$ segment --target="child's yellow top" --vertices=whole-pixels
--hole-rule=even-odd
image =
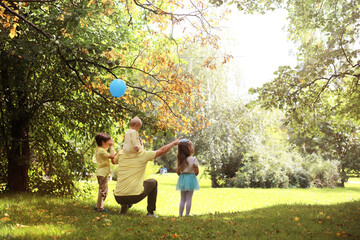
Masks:
[[[132,155],[142,151],[142,146],[139,139],[139,135],[137,131],[133,129],[130,129],[126,132],[123,146],[123,150],[125,154]],[[135,151],[134,147],[138,147],[139,149],[139,151],[137,152]]]
[[[117,181],[114,193],[115,196],[124,196],[137,195],[141,194],[144,190],[143,184],[145,172],[146,165],[148,161],[154,160],[157,151],[143,151],[139,153],[134,156],[127,155],[121,150],[114,159],[114,162],[118,164]]]
[[[110,161],[109,159],[110,153],[106,152],[108,151],[102,147],[96,147],[95,153],[95,157],[98,165],[97,168],[96,172],[96,176],[100,176],[107,177],[110,173]]]

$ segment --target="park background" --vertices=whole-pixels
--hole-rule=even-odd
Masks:
[[[230,2],[215,1],[80,1],[44,2],[40,0],[28,2],[0,2],[1,36],[1,147],[0,151],[1,235],[7,238],[98,238],[102,227],[110,233],[103,238],[227,238],[266,239],[270,238],[289,239],[359,238],[359,147],[358,83],[359,79],[359,4],[355,1],[339,2],[332,0],[320,2],[309,0],[303,2],[270,0],[262,1],[238,0]],[[148,165],[148,175],[159,180],[159,220],[143,219],[144,202],[135,206],[126,217],[117,216],[118,208],[110,194],[107,201],[111,213],[100,215],[91,210],[95,203],[96,183],[93,176],[96,166],[93,160],[96,132],[105,131],[113,137],[119,150],[130,119],[137,114],[144,122],[141,134],[147,149],[156,149],[180,136],[191,139],[195,147],[195,154],[202,167],[200,176],[201,190],[194,195],[193,218],[176,219],[179,194],[175,190],[176,149]],[[124,80],[127,86],[126,94],[120,98],[111,97],[108,84],[115,78]],[[164,165],[170,173],[163,176],[153,175]],[[111,169],[116,174],[116,165]]]

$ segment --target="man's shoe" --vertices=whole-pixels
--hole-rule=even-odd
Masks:
[[[153,218],[158,218],[158,216],[156,214],[152,213],[147,213],[147,215],[145,216]]]

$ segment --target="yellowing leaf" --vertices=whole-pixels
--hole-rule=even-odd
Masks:
[[[91,6],[90,5],[95,3],[96,1],[95,0],[91,0],[88,4],[87,7]]]
[[[9,34],[10,38],[13,38],[17,35],[16,30],[16,26],[14,26],[14,27],[10,29],[10,33]]]
[[[1,222],[5,222],[10,221],[10,218],[8,217],[4,217],[0,219]]]
[[[295,217],[295,221],[299,221],[299,217]]]

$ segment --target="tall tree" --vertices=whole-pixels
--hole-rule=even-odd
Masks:
[[[360,6],[358,1],[342,1],[328,0],[326,1],[287,1],[287,8],[289,12],[289,37],[299,44],[297,56],[299,64],[294,69],[288,66],[280,67],[276,74],[276,78],[270,83],[265,84],[262,88],[257,90],[264,106],[275,106],[285,109],[290,119],[300,122],[302,111],[312,112],[316,111],[325,115],[336,112],[340,118],[350,118],[359,121],[360,115],[357,106],[359,99],[359,81],[360,77],[359,46],[360,42],[359,33]]]
[[[300,134],[313,139],[321,139],[322,144],[316,144],[324,151],[334,153],[326,156],[340,161],[343,186],[346,179],[346,171],[359,170],[358,160],[352,156],[358,151],[356,141],[357,135],[356,131],[360,118],[358,103],[360,99],[360,73],[359,48],[360,44],[359,31],[360,6],[358,1],[338,1],[328,0],[326,1],[288,1],[287,8],[289,12],[289,35],[291,39],[299,44],[298,51],[298,65],[294,68],[284,66],[279,68],[273,81],[254,91],[259,94],[259,99],[262,105],[268,108],[275,107],[285,110],[287,117],[287,122]],[[348,126],[353,126],[350,131]]]
[[[285,2],[273,0],[259,1],[235,0],[230,2],[236,4],[239,10],[250,13],[282,8],[287,9],[289,23],[287,27],[289,38],[297,44],[298,48],[297,55],[298,63],[297,67],[283,66],[276,71],[274,80],[251,92],[259,94],[259,102],[266,108],[280,108],[286,113],[287,121],[298,134],[312,138],[320,138],[327,141],[327,145],[321,145],[325,147],[333,146],[332,152],[337,152],[336,159],[340,161],[342,169],[356,170],[358,166],[356,159],[344,154],[353,152],[354,146],[352,139],[348,134],[358,136],[344,127],[350,123],[356,129],[359,123],[360,115],[358,104],[360,100],[360,67],[359,54],[360,38],[359,34],[360,2],[355,0],[346,1],[330,0],[319,1],[315,0],[307,0],[303,1],[291,0]],[[213,0],[217,4],[224,4],[223,0]],[[343,173],[343,183],[345,178]]]
[[[190,21],[197,31],[201,26],[203,30],[200,36],[196,30],[184,40],[201,39],[205,44],[216,42],[216,37],[206,33],[212,21],[205,21],[206,5],[200,1],[189,7],[173,1],[155,1],[150,3],[141,1],[104,1],[35,1],[27,2],[1,1],[0,8],[1,72],[0,76],[2,160],[7,161],[7,180],[9,191],[25,191],[28,187],[28,169],[32,166],[41,166],[39,171],[55,175],[62,173],[63,181],[73,179],[75,172],[84,171],[84,155],[91,144],[82,144],[80,150],[77,142],[90,142],[96,131],[109,130],[111,125],[117,122],[123,127],[132,114],[141,114],[147,124],[158,129],[176,129],[180,126],[177,120],[181,115],[182,106],[192,105],[193,96],[198,94],[197,86],[193,86],[194,76],[183,70],[181,62],[177,54],[177,43],[182,39],[175,39],[173,34],[176,26],[185,21]],[[128,88],[127,94],[120,99],[115,99],[110,96],[108,89],[109,83],[113,78],[121,78],[126,81]],[[184,13],[183,7],[189,9],[189,13]]]

